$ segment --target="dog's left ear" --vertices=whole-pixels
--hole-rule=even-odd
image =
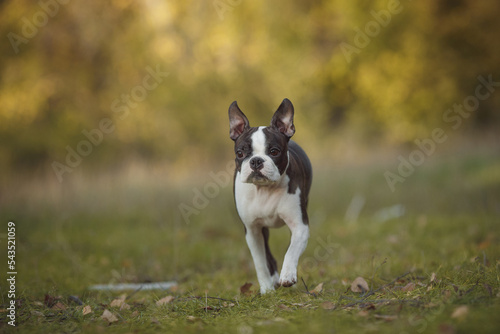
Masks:
[[[271,121],[271,126],[277,130],[282,133],[289,139],[292,137],[295,132],[295,128],[293,123],[294,109],[293,105],[292,105],[291,101],[285,98],[280,105],[274,115]]]
[[[246,130],[249,128],[249,122],[247,118],[243,113],[238,106],[235,100],[230,106],[228,111],[230,124],[230,138],[235,142],[239,136]]]

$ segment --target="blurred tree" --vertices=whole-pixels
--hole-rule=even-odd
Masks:
[[[267,2],[262,0],[213,2],[145,0],[141,2],[126,0],[74,2],[11,0],[0,3],[0,35],[5,36],[0,53],[0,169],[7,170],[21,166],[49,166],[52,161],[65,162],[68,146],[75,150],[80,142],[87,139],[83,132],[98,129],[102,119],[111,119],[113,127],[93,149],[92,158],[84,163],[117,163],[134,156],[150,159],[164,159],[182,166],[225,155],[230,145],[227,136],[227,107],[235,99],[256,125],[268,123],[270,114],[285,96],[297,106],[298,136],[328,134],[334,126],[351,128],[369,138],[378,137],[398,145],[429,134],[434,127],[443,125],[442,115],[448,108],[474,93],[478,75],[493,75],[494,80],[500,81],[499,43],[500,23],[495,16],[500,10],[500,2],[493,0],[432,1],[379,0]],[[467,121],[471,127],[499,123],[500,94],[492,94]],[[154,71],[162,73],[153,89],[145,89],[145,80]]]

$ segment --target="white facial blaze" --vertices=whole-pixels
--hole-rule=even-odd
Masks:
[[[262,126],[252,135],[251,140],[252,138],[252,143],[253,155],[258,155],[262,156],[265,155],[266,147],[266,139],[263,130],[265,127]]]
[[[264,161],[262,169],[259,170],[260,173],[271,182],[275,182],[279,180],[281,176],[278,169],[270,157],[266,155],[266,137],[263,130],[266,127],[262,126],[251,136],[252,142],[252,155],[246,159],[241,168],[242,179],[250,182],[253,180],[247,180],[253,171],[250,166],[250,160],[255,157],[259,157]]]

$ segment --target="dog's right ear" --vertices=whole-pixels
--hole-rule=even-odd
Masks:
[[[230,106],[228,111],[229,115],[230,131],[230,138],[235,142],[239,136],[247,129],[249,128],[249,122],[247,118],[239,108],[235,100]]]

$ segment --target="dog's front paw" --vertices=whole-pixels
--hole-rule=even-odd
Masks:
[[[296,283],[297,283],[297,276],[296,271],[282,271],[280,278],[280,285],[284,287],[290,287]]]
[[[261,286],[260,289],[260,294],[262,295],[273,292],[274,290],[275,292],[275,288],[273,287],[269,287]]]
[[[261,294],[265,294],[273,291],[281,286],[280,281],[280,277],[279,275],[276,271],[272,276],[268,277],[264,280],[259,281]]]

